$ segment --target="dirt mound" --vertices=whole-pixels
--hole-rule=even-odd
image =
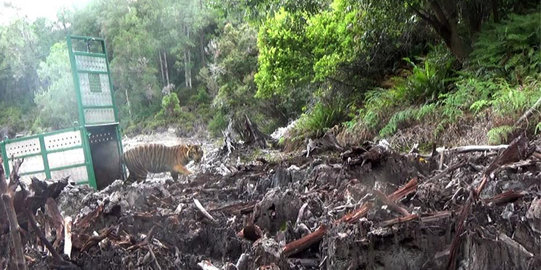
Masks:
[[[168,174],[154,176],[142,183],[128,184],[118,181],[98,193],[81,186],[67,186],[56,200],[64,223],[72,219],[70,259],[65,255],[62,260],[71,262],[71,267],[87,269],[258,269],[373,269],[443,269],[449,266],[464,269],[535,269],[541,267],[541,227],[541,164],[538,140],[529,142],[526,156],[519,160],[500,161],[504,152],[486,151],[461,152],[450,150],[428,156],[414,153],[402,154],[392,152],[384,146],[368,144],[347,149],[298,154],[291,153],[288,157],[271,158],[269,152],[254,151],[240,147],[228,156],[218,151],[210,151],[194,175],[177,182],[171,180]],[[27,260],[32,268],[40,269],[60,265],[57,259],[47,256],[34,237],[25,237]],[[38,211],[36,217],[48,240],[62,253],[66,240],[42,212]],[[2,268],[12,262],[6,251],[0,260]],[[8,234],[0,237],[1,245],[11,247]],[[481,194],[475,195],[476,188],[484,182]],[[484,181],[488,167],[494,169]],[[251,156],[253,160],[240,161]]]

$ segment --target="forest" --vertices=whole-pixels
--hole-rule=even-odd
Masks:
[[[55,18],[25,16],[15,1],[4,1],[0,9],[0,152],[0,265],[0,269],[197,269],[209,270],[288,269],[541,269],[541,1],[523,0],[81,0],[82,5],[58,8]],[[93,41],[106,44],[105,53],[89,50]],[[86,47],[72,50],[73,37]],[[20,15],[5,20],[7,13]],[[111,84],[117,111],[111,98]]]
[[[64,8],[57,11],[57,20],[18,18],[0,27],[0,124],[10,138],[19,133],[28,135],[73,126],[77,116],[65,39],[68,34],[103,37],[106,41],[122,128],[125,134],[140,134],[171,126],[186,136],[204,129],[218,137],[231,120],[234,126],[246,113],[266,134],[297,119],[292,140],[321,135],[336,125],[344,136],[358,141],[395,135],[397,131],[421,124],[426,131],[422,143],[442,140],[448,130],[461,129],[460,122],[483,123],[489,144],[505,142],[515,120],[541,97],[539,78],[541,69],[540,34],[541,13],[538,1],[476,0],[452,1],[361,1],[339,0],[268,1],[147,0],[129,1],[91,0],[83,9]],[[528,125],[529,132],[538,133],[541,126],[538,115]]]

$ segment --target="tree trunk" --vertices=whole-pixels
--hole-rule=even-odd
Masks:
[[[187,43],[186,45],[185,52],[185,73],[186,87],[191,89],[192,87],[191,62],[191,54],[190,47]],[[186,36],[187,40],[190,40],[190,29],[187,27],[185,28],[186,32]]]
[[[188,88],[192,89],[192,65],[191,52],[189,49],[187,53],[188,55],[188,84],[189,84]]]
[[[491,0],[491,6],[493,15],[493,19],[496,23],[500,22],[500,16],[498,10],[499,4],[499,0]]]
[[[206,66],[206,60],[204,46],[204,32],[202,31],[200,35],[199,46],[200,47],[201,61],[202,66]]]
[[[461,62],[462,62],[466,59],[469,54],[470,50],[469,48],[464,41],[460,36],[458,32],[457,26],[456,24],[451,26],[450,32],[448,38],[444,40],[446,44],[455,57]]]
[[[128,90],[129,89],[125,88],[126,101],[128,109],[128,113],[130,117],[130,120],[133,120],[131,108],[131,104],[129,98]]]
[[[167,55],[165,51],[163,53],[163,57],[165,72],[165,76],[167,85],[168,87],[170,83],[169,81],[168,70]]]
[[[458,15],[456,5],[454,2],[443,2],[443,6],[436,1],[431,1],[429,6],[432,12],[418,8],[414,6],[410,6],[417,15],[432,26],[436,32],[444,41],[451,52],[460,62],[464,61],[470,52],[470,48],[460,36],[458,30]]]
[[[160,66],[161,77],[162,87],[168,86],[165,83],[165,79],[163,63],[162,59],[161,52],[158,53]]]

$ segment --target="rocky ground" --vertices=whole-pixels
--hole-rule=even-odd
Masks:
[[[206,154],[201,164],[190,164],[193,175],[173,181],[168,173],[151,175],[144,183],[126,184],[119,180],[98,193],[86,187],[67,185],[56,198],[36,214],[37,223],[57,252],[70,254],[55,259],[30,230],[23,237],[26,260],[32,269],[58,268],[111,269],[416,269],[541,269],[541,141],[539,137],[519,142],[517,154],[506,150],[493,150],[461,152],[457,149],[424,154],[395,152],[389,145],[367,143],[353,147],[323,147],[315,142],[309,151],[283,153],[278,150],[262,150],[241,144],[229,154],[215,144],[204,144]],[[167,145],[186,141],[172,136],[159,135],[125,140],[125,149],[158,139]],[[8,232],[0,235],[0,265],[2,269],[11,269],[9,262],[12,246]],[[70,237],[64,237],[66,225],[71,225]],[[205,140],[190,140],[197,143]]]

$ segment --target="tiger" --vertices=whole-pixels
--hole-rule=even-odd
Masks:
[[[123,155],[123,161],[129,171],[128,182],[141,181],[145,180],[148,172],[156,173],[170,171],[172,178],[176,181],[178,178],[179,173],[187,175],[192,173],[184,167],[192,160],[196,162],[200,162],[204,154],[200,145],[181,145],[171,146],[171,147],[159,144],[145,144],[147,145],[138,146],[125,152]]]

